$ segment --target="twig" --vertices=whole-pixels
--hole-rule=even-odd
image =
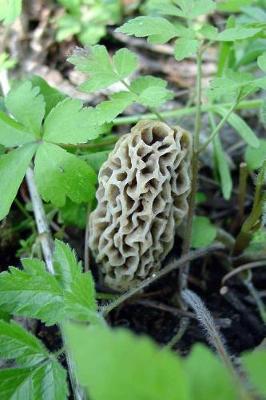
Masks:
[[[224,285],[227,280],[230,279],[237,274],[238,274],[246,270],[248,270],[259,267],[266,267],[266,260],[260,260],[262,261],[249,262],[251,263],[244,264],[234,269],[225,275],[222,279],[222,285]]]
[[[104,317],[114,309],[133,296],[147,287],[154,282],[161,278],[167,274],[183,265],[188,262],[201,257],[211,252],[223,249],[225,247],[219,244],[215,244],[209,247],[194,251],[182,257],[178,260],[173,260],[168,263],[168,265],[157,273],[146,279],[139,284],[123,294],[107,306],[102,307],[102,313]]]

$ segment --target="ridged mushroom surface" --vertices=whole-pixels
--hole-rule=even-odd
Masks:
[[[171,128],[161,121],[141,121],[127,134],[121,137],[105,163],[101,167],[99,174],[99,185],[96,196],[98,204],[95,210],[90,214],[90,234],[89,245],[92,252],[103,273],[105,284],[114,289],[120,291],[126,290],[160,269],[162,261],[173,247],[175,228],[181,223],[188,211],[188,204],[187,200],[190,190],[190,164],[191,144],[190,135],[179,127]]]

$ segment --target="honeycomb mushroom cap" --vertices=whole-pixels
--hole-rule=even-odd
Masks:
[[[175,229],[181,223],[188,211],[188,204],[187,200],[190,190],[190,165],[191,143],[190,135],[179,127],[171,128],[161,121],[140,121],[130,132],[119,139],[114,149],[109,155],[108,159],[102,166],[99,173],[99,185],[96,195],[98,202],[96,209],[90,214],[90,234],[89,245],[96,260],[100,265],[106,285],[118,291],[126,290],[160,269],[162,261],[173,247]]]

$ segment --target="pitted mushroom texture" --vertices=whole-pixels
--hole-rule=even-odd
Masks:
[[[90,214],[90,240],[89,245],[96,260],[100,264],[104,277],[106,285],[117,290],[126,290],[159,270],[162,261],[172,248],[174,239],[175,229],[183,220],[188,210],[188,204],[187,200],[190,190],[190,163],[191,145],[190,134],[178,127],[172,129],[164,123],[157,121],[141,121],[132,129],[131,133],[120,138],[108,159],[102,166],[99,173],[99,187],[96,194],[98,202],[97,208]]]

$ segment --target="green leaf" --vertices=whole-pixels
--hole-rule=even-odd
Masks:
[[[215,2],[211,0],[175,0],[174,2],[180,7],[179,16],[188,19],[192,19],[204,14],[207,14],[215,10],[216,6]]]
[[[241,117],[234,113],[231,113],[227,120],[227,121],[236,131],[242,138],[246,143],[252,147],[257,148],[259,147],[259,140],[253,131],[246,123]],[[214,111],[221,115],[223,118],[228,112],[227,110],[221,107],[217,106]]]
[[[224,98],[230,101],[234,101],[240,93],[242,97],[255,91],[258,86],[258,80],[260,79],[255,80],[251,74],[243,72],[240,73],[229,70],[227,70],[225,75],[222,77],[215,78],[211,81],[210,88],[208,93],[211,99],[219,99]]]
[[[216,40],[221,41],[228,41],[243,40],[254,36],[262,30],[262,28],[252,28],[240,26],[237,26],[237,27],[225,29],[224,31],[219,33],[216,38]]]
[[[21,145],[27,143],[32,142],[36,139],[34,134],[28,132],[22,125],[18,123],[13,119],[6,115],[4,112],[0,111],[0,143],[7,147],[13,147]]]
[[[34,171],[38,190],[45,201],[51,201],[55,206],[62,207],[65,203],[67,196],[76,203],[87,202],[94,198],[95,191],[96,175],[92,169],[85,161],[61,148],[58,146],[51,143],[42,143],[39,147],[36,154]]]
[[[36,75],[31,78],[31,83],[32,83],[34,87],[39,87],[40,93],[43,97],[45,101],[45,116],[47,116],[52,109],[60,102],[64,100],[67,96],[53,87],[48,84],[44,79],[39,76]]]
[[[238,398],[235,387],[235,383],[232,379],[228,371],[211,351],[202,345],[195,345],[189,356],[184,359],[184,368],[189,380],[190,386],[191,399],[202,400],[234,400]],[[204,368],[199,367],[204,364]]]
[[[259,142],[259,147],[255,149],[251,146],[247,146],[245,153],[245,160],[250,170],[254,170],[258,169],[262,167],[263,163],[266,159],[266,139],[260,139]]]
[[[89,74],[89,79],[79,87],[86,92],[91,92],[106,88],[115,83],[125,78],[133,72],[137,66],[137,59],[135,54],[126,49],[117,50],[112,60],[105,47],[101,45],[91,46],[88,53],[84,50],[78,50],[67,60],[75,65],[78,70]]]
[[[218,29],[212,25],[208,24],[204,24],[200,29],[198,32],[205,38],[209,39],[210,40],[216,40],[217,35],[218,33]]]
[[[18,16],[20,15],[22,7],[22,0],[0,0],[0,21],[4,19],[4,24],[7,25],[13,23]]]
[[[245,354],[242,356],[242,360],[243,364],[247,371],[251,382],[263,397],[266,396],[266,387],[265,374],[266,356],[266,352],[265,348],[260,350],[257,350],[250,353]]]
[[[173,98],[173,92],[172,92],[166,88],[167,82],[159,78],[151,76],[146,76],[135,79],[131,84],[130,89],[138,95],[138,102],[147,107],[157,107],[161,106],[164,102]]]
[[[113,121],[115,117],[122,113],[127,107],[137,100],[136,96],[130,92],[123,91],[121,92],[115,93],[110,96],[109,100],[104,101],[97,105],[95,109],[95,116],[97,123],[101,125]]]
[[[15,359],[17,363],[29,366],[33,363],[37,363],[48,357],[49,353],[44,347],[42,343],[33,335],[27,331],[19,325],[13,322],[9,323],[0,320],[0,357],[6,359]]]
[[[228,163],[227,156],[224,152],[222,146],[219,136],[216,136],[213,141],[214,158],[215,164],[218,174],[220,180],[223,197],[227,200],[229,200],[231,196],[233,183],[232,182],[232,178],[230,172],[229,164]]]
[[[26,127],[29,131],[34,133],[38,137],[40,136],[40,132],[42,121],[44,117],[45,111],[45,104],[43,96],[39,93],[40,91],[38,87],[33,87],[31,81],[25,81],[16,87],[11,89],[5,99],[5,104],[10,113],[14,116],[16,120]]]
[[[181,61],[185,58],[190,57],[196,54],[197,51],[199,46],[199,42],[197,40],[184,38],[179,38],[181,39],[177,39],[175,43],[174,54],[177,61]]]
[[[242,8],[243,7],[251,4],[255,1],[253,0],[226,0],[222,2],[220,2],[217,4],[217,8],[219,11],[230,12],[240,12]]]
[[[55,268],[59,278],[63,286],[66,290],[65,294],[66,310],[67,316],[80,320],[96,320],[99,318],[96,314],[97,309],[94,284],[92,276],[90,272],[82,273],[82,269],[81,264],[77,262],[76,256],[69,246],[60,241],[56,240],[55,246],[54,261]]]
[[[0,220],[4,218],[8,213],[10,209],[12,203],[16,196],[27,169],[34,154],[36,150],[37,146],[36,144],[27,144],[22,147],[12,151],[7,154],[0,156],[0,191],[1,195],[0,208]]]
[[[91,397],[96,400],[134,400],[138,399],[153,400],[188,400],[189,398],[186,378],[179,358],[168,350],[160,349],[148,338],[138,338],[128,331],[120,329],[115,331],[99,326],[91,326],[87,327],[70,324],[67,327],[67,341],[74,360],[76,363],[79,382],[86,387]],[[89,363],[88,360],[95,360]]]
[[[23,316],[40,319],[47,324],[51,325],[65,318],[65,311],[64,306],[63,291],[60,285],[54,276],[46,272],[44,263],[35,259],[24,259],[22,262],[24,267],[23,271],[10,266],[9,271],[0,273],[0,304],[2,309],[15,315]]]
[[[192,241],[192,247],[194,248],[198,248],[205,247],[211,244],[214,240],[216,236],[217,232],[215,225],[213,225],[207,217],[199,216],[195,216],[193,220]]]
[[[86,226],[86,221],[87,211],[88,205],[84,203],[80,204],[75,203],[73,202],[68,198],[67,197],[65,205],[59,209],[59,222],[62,223],[67,226],[76,226],[81,229],[84,229]]]
[[[167,19],[160,17],[141,16],[131,19],[115,31],[129,35],[133,35],[137,37],[148,37],[152,43],[165,43],[174,37],[178,35],[178,32],[174,25],[170,23]]]
[[[110,152],[111,151],[98,151],[100,152],[95,152],[87,154],[83,157],[96,172],[98,173],[102,165],[107,159]]]
[[[259,67],[262,71],[266,72],[266,52],[263,53],[263,54],[258,57],[257,62]]]
[[[44,124],[44,132],[43,136],[44,140],[56,143],[71,144],[84,143],[91,139],[95,139],[99,134],[99,128],[95,126],[94,108],[83,108],[83,104],[80,100],[67,98],[55,106],[51,111],[47,117]]]
[[[123,49],[118,50],[113,57],[113,61],[114,67],[117,73],[121,80],[122,80],[130,75],[137,69],[138,65],[138,60],[137,55],[125,48],[121,48]]]
[[[2,400],[25,400],[23,399],[32,400],[66,400],[68,395],[68,390],[66,378],[66,372],[57,361],[53,360],[37,366],[25,368],[13,368],[0,370],[0,396]]]
[[[260,109],[260,119],[264,127],[266,127],[266,100],[264,100]]]

